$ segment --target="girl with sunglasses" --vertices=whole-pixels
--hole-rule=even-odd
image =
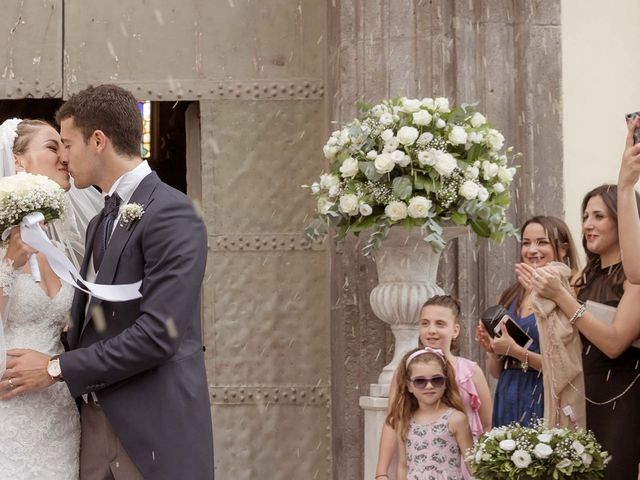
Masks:
[[[475,362],[453,354],[457,351],[457,339],[460,334],[461,324],[461,306],[458,300],[449,295],[438,295],[429,299],[423,306],[420,313],[419,328],[419,346],[432,348],[441,350],[455,372],[455,378],[473,437],[477,438],[491,428],[492,407],[490,390],[482,370]],[[387,473],[397,446],[397,435],[387,421],[383,427],[376,470],[376,479],[383,480],[388,478]],[[391,383],[389,397],[389,414],[395,402],[397,393],[396,388],[399,371],[397,370]],[[465,470],[465,478],[471,478]]]
[[[397,480],[425,480],[433,478],[446,478],[450,480],[463,479],[462,456],[473,444],[473,439],[456,380],[453,366],[449,362],[442,350],[427,347],[409,352],[403,357],[395,379],[397,392],[387,421],[397,433],[399,450],[397,473]]]

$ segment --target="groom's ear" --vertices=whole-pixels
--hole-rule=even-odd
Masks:
[[[108,142],[108,138],[102,130],[95,130],[92,135],[91,140],[96,148],[98,152],[103,152],[106,147]]]

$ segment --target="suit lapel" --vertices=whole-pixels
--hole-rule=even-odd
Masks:
[[[96,277],[95,283],[108,285],[113,284],[113,282],[122,252],[137,225],[137,223],[130,228],[123,226],[118,222],[108,243],[102,263]],[[160,180],[156,173],[152,172],[143,179],[134,192],[128,203],[135,203],[142,204],[145,210],[150,203],[152,194]],[[94,308],[102,303],[102,300],[92,297],[82,327],[80,334],[81,336],[89,322]],[[87,258],[86,254],[83,263],[84,269]],[[92,232],[95,236],[95,227]]]

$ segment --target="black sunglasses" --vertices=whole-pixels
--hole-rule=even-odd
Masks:
[[[427,388],[429,382],[435,388],[442,388],[445,384],[447,376],[442,375],[436,375],[432,377],[417,377],[410,379],[410,380],[414,387],[421,390]]]

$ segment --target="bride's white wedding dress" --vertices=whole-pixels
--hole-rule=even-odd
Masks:
[[[78,409],[65,384],[60,382],[42,391],[24,394],[9,400],[0,401],[0,479],[34,479],[77,480],[79,475],[79,456],[80,426]],[[34,282],[30,274],[19,274],[13,283],[8,304],[3,318],[6,348],[27,348],[53,355],[63,351],[60,339],[60,334],[67,321],[73,296],[73,288],[64,282],[55,297],[51,298]]]

